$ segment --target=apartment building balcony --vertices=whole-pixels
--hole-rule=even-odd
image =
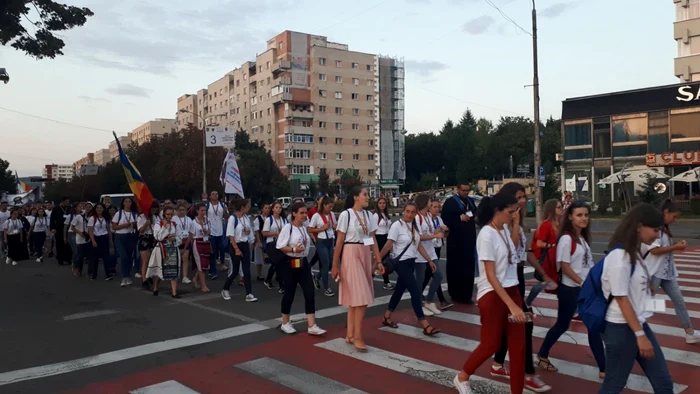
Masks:
[[[287,85],[287,86],[291,85],[291,77],[280,77],[279,80],[279,84],[282,85]]]
[[[309,110],[298,109],[294,110],[285,110],[285,118],[292,119],[292,118],[303,119],[312,119],[314,115],[313,111]]]
[[[284,133],[287,134],[313,134],[313,128],[310,126],[285,126]]]
[[[291,101],[292,99],[292,94],[288,92],[280,92],[276,94],[273,93],[272,97],[271,97],[273,104],[275,104],[287,101]]]
[[[292,66],[291,65],[291,61],[287,60],[282,60],[277,63],[274,64],[272,70],[273,75],[274,75],[291,70]]]

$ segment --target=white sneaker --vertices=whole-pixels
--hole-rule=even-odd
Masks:
[[[124,278],[121,280],[120,287],[124,287],[128,286],[128,283],[126,279]]]
[[[12,261],[8,256],[6,259],[6,264],[8,265],[12,263]]]
[[[188,277],[184,277],[182,280],[182,283],[185,284],[190,284],[191,282],[191,281]]]
[[[140,273],[137,273],[134,275],[136,277],[134,278],[141,279],[142,277]]]
[[[424,306],[422,309],[425,316],[433,316],[434,314],[433,312],[428,309]]]
[[[222,289],[221,294],[224,300],[231,300],[230,292],[227,290],[223,290]]]
[[[15,266],[19,265],[18,264],[17,261],[12,261],[12,265]]]
[[[133,281],[129,278],[125,278],[127,282],[127,285],[132,285],[133,283]]]
[[[318,325],[314,324],[313,326],[309,327],[307,331],[309,335],[320,336],[325,334],[326,332],[326,330],[320,328]]]
[[[461,394],[474,394],[474,392],[472,391],[468,381],[462,382],[459,381],[458,376],[455,376],[454,380],[453,381],[454,386],[458,391]]]
[[[425,302],[427,303],[424,303],[423,307],[431,312],[435,315],[439,315],[442,313],[435,303]]]
[[[685,335],[686,343],[689,344],[695,344],[700,343],[700,331],[699,333],[696,329],[692,334],[687,334]]]
[[[42,261],[42,259],[41,258],[37,258],[36,261],[37,263],[41,263]]]
[[[259,300],[252,294],[248,294],[245,299],[246,302],[255,302]]]
[[[291,323],[292,322],[287,322],[289,323],[283,324],[280,327],[281,331],[282,331],[287,334],[294,334],[297,332],[296,330]]]

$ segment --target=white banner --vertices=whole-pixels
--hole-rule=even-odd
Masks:
[[[213,127],[205,127],[206,137],[206,147],[220,147],[231,148],[235,147],[235,131],[233,127],[225,126],[217,126]]]
[[[99,167],[99,165],[97,164],[85,164],[80,167],[79,171],[79,175],[82,176],[88,176],[97,175]]]
[[[241,198],[245,198],[243,190],[242,182],[239,169],[237,163],[233,150],[229,150],[223,164],[220,179],[225,188],[225,194],[238,194]]]

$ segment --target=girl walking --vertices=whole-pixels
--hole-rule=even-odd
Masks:
[[[278,270],[280,264],[276,261],[274,251],[277,240],[281,230],[288,222],[285,216],[281,205],[278,201],[272,204],[271,215],[265,222],[262,231],[263,237],[266,237],[265,251],[271,259],[271,263],[264,284],[269,289],[274,289],[274,285],[272,283],[272,278]],[[284,293],[284,287],[279,273],[276,277],[279,287],[279,293]]]
[[[554,290],[557,288],[558,276],[554,279],[548,276],[546,269],[550,259],[556,260],[556,243],[558,238],[560,225],[564,213],[563,204],[559,199],[551,199],[544,203],[543,212],[544,220],[537,229],[533,237],[533,241],[532,245],[533,255],[536,258],[543,269],[542,273],[536,272],[535,277],[541,281],[532,287],[525,304],[530,307],[539,293],[543,290],[548,287]]]
[[[241,268],[243,272],[243,280],[246,292],[245,302],[256,302],[257,298],[252,293],[252,284],[250,272],[251,258],[251,250],[250,245],[254,239],[253,229],[249,218],[247,214],[250,208],[250,202],[246,199],[239,199],[231,202],[231,206],[234,212],[229,218],[226,231],[226,235],[230,242],[228,252],[231,258],[231,264],[228,271],[228,276],[221,293],[224,300],[231,300],[230,288]]]
[[[190,252],[192,249],[192,244],[190,234],[192,224],[192,220],[187,215],[187,207],[183,204],[178,204],[177,209],[177,213],[173,220],[176,224],[178,243],[178,247],[180,251],[182,263],[182,283],[187,284],[192,283],[188,276],[189,274],[189,266]]]
[[[418,214],[416,218],[422,246],[430,258],[426,260],[421,254],[417,255],[415,269],[416,282],[422,286],[426,275],[426,271],[430,271],[432,278],[423,306],[423,311],[424,315],[429,316],[442,313],[435,303],[436,294],[437,290],[441,285],[443,277],[438,267],[438,256],[435,251],[434,244],[434,240],[441,240],[446,236],[440,227],[435,227],[428,213],[430,201],[429,195],[423,194],[416,197],[416,207],[418,210]],[[426,264],[429,261],[434,264]],[[433,266],[436,268],[434,271]]]
[[[180,251],[178,247],[178,235],[177,224],[173,222],[174,210],[173,206],[167,206],[163,212],[164,218],[155,224],[153,231],[154,237],[157,242],[153,251],[150,256],[146,278],[153,278],[153,287],[152,291],[154,296],[158,296],[159,292],[158,285],[161,280],[170,281],[172,298],[180,298],[177,292],[177,283],[179,279],[181,263]]]
[[[195,288],[201,288],[204,293],[210,292],[206,284],[206,274],[209,270],[211,247],[209,239],[210,229],[206,214],[207,210],[206,204],[200,203],[195,208],[197,215],[191,223],[190,232],[192,240],[193,257],[196,267],[196,272],[193,280]]]
[[[92,248],[89,258],[88,275],[92,281],[97,278],[98,270],[98,259],[102,259],[107,282],[112,279],[110,264],[110,224],[110,218],[103,203],[98,203],[93,209],[87,223],[88,232]]]
[[[388,206],[388,201],[385,197],[381,197],[377,200],[373,216],[374,222],[377,223],[377,229],[375,235],[378,245],[378,250],[382,250],[387,241],[388,233],[391,226],[391,221]],[[389,274],[385,273],[382,276],[384,282],[383,289],[389,291],[393,290],[395,286],[389,281]]]
[[[137,214],[136,210],[137,206],[131,197],[125,197],[121,203],[121,208],[112,218],[112,229],[114,233],[114,242],[116,251],[120,261],[121,277],[122,275],[121,287],[125,287],[132,284],[131,275],[135,262],[138,241],[137,228]]]
[[[45,211],[42,207],[37,210],[37,215],[30,228],[30,238],[32,245],[33,257],[35,257],[37,262],[43,262],[43,257],[44,245],[45,245],[48,232],[49,220],[46,216]]]
[[[449,229],[444,223],[440,215],[440,201],[433,201],[430,203],[429,216],[429,220],[431,221],[433,228],[442,230],[444,237],[442,238],[437,238],[433,239],[433,246],[435,253],[439,261],[444,240],[447,236]],[[436,293],[440,302],[440,311],[445,310],[450,308],[454,305],[448,301],[444,295],[441,284],[437,288]],[[433,277],[432,271],[426,265],[425,278],[422,284],[421,293],[423,291]]]
[[[252,255],[253,261],[256,268],[256,278],[258,282],[266,280],[263,275],[263,266],[265,263],[264,248],[266,241],[262,234],[262,230],[265,222],[270,215],[270,204],[263,204],[259,215],[256,216],[253,225],[255,238],[254,251]]]
[[[139,235],[138,242],[138,250],[140,254],[141,264],[141,272],[136,276],[142,278],[142,289],[149,290],[149,283],[154,282],[146,274],[148,267],[151,254],[156,242],[154,235],[154,225],[161,222],[160,211],[160,204],[158,201],[154,200],[148,212],[145,212],[138,216],[137,221],[137,227]]]
[[[320,205],[318,210],[311,218],[307,231],[311,234],[316,236],[316,252],[320,263],[319,272],[313,277],[314,287],[320,291],[322,283],[325,296],[331,297],[335,295],[329,284],[329,272],[331,268],[334,251],[335,233],[337,227],[334,213],[332,212],[333,204],[332,200],[326,196],[321,199]]]
[[[4,241],[7,246],[7,251],[6,264],[16,266],[19,261],[23,260],[27,252],[26,249],[22,250],[24,244],[23,240],[24,234],[22,221],[19,218],[19,212],[17,209],[13,209],[9,219],[5,221],[3,230],[4,236]]]

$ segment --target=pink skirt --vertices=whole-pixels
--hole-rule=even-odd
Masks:
[[[339,304],[344,306],[351,307],[364,306],[372,304],[374,300],[374,291],[372,273],[371,253],[367,246],[360,244],[345,244],[343,247],[340,268],[339,299]]]

